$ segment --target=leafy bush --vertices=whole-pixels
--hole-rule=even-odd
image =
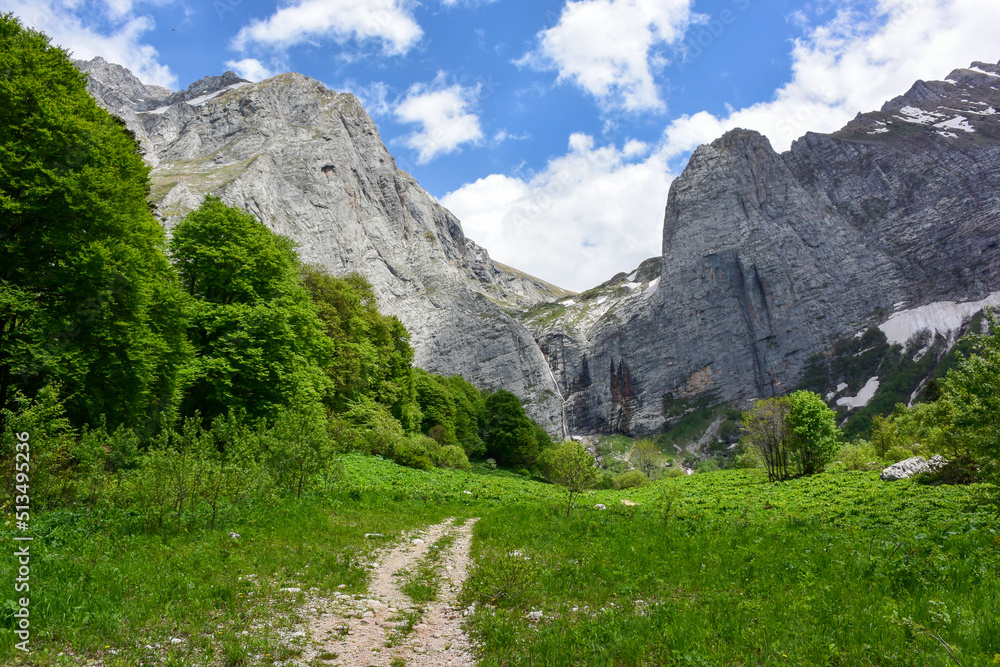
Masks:
[[[633,467],[642,472],[647,478],[651,479],[656,471],[660,470],[662,463],[662,455],[658,447],[651,441],[647,439],[643,439],[634,443],[630,449],[628,458]]]
[[[695,473],[705,473],[716,472],[721,469],[719,463],[716,459],[706,459],[698,462],[695,466]]]
[[[759,452],[755,449],[751,448],[737,455],[734,467],[743,469],[764,468],[764,462]]]
[[[770,481],[785,480],[796,474],[813,474],[823,469],[837,450],[840,434],[835,422],[835,415],[817,394],[807,391],[798,391],[786,397],[776,397],[757,400],[743,415],[742,443],[744,451],[755,450],[763,461]]]
[[[840,437],[840,433],[836,425],[835,414],[817,393],[802,390],[792,393],[789,397],[789,411],[785,419],[790,448],[797,459],[800,472],[806,475],[813,474],[823,469],[837,450]]]
[[[940,401],[949,426],[958,439],[964,442],[965,452],[956,449],[954,459],[967,460],[973,458],[979,463],[983,476],[992,483],[1000,496],[1000,318],[990,309],[985,314],[989,324],[989,333],[972,336],[974,353],[962,362],[959,367],[949,372],[945,380]]]
[[[263,441],[268,466],[279,488],[293,493],[299,498],[306,485],[328,467],[333,460],[337,449],[335,440],[331,437],[322,407],[317,404],[304,403],[299,409],[283,409],[278,415],[272,428],[264,434]],[[212,424],[217,436],[221,436],[220,429],[231,425],[224,420],[218,420],[219,424]],[[234,439],[240,437],[239,425],[231,424]]]
[[[397,446],[405,437],[401,424],[393,417],[388,407],[375,401],[367,396],[351,403],[348,410],[342,415],[347,422],[357,428],[357,435],[356,448],[363,452],[388,458],[393,458]]]
[[[631,488],[649,486],[651,482],[644,472],[638,470],[631,470],[614,477],[614,488],[620,490]]]
[[[18,395],[13,409],[6,414],[7,430],[0,432],[0,443],[5,480],[5,490],[10,498],[14,498],[16,473],[15,460],[16,456],[15,445],[20,440],[16,434],[27,434],[29,446],[28,453],[31,484],[31,501],[38,506],[71,500],[76,496],[77,482],[76,431],[72,427],[67,416],[58,385],[48,385],[40,391],[34,400],[29,400],[22,395]]]
[[[395,443],[389,458],[402,465],[422,470],[428,470],[434,467],[434,463],[423,439],[401,437]]]
[[[866,471],[881,467],[881,462],[874,446],[863,440],[855,440],[854,442],[843,445],[837,457],[841,464],[843,469],[853,471]]]
[[[668,471],[666,476],[669,478],[676,478],[685,477],[686,475],[685,471],[679,467],[673,467]]]
[[[914,452],[907,448],[899,445],[895,445],[886,452],[883,458],[887,463],[892,464],[914,457]]]
[[[461,447],[450,445],[442,448],[440,458],[437,464],[441,467],[462,470],[469,470],[471,466],[465,451]]]
[[[529,418],[525,413],[519,398],[510,392],[500,389],[487,396],[484,403],[484,418],[482,434],[486,447],[486,453],[499,464],[512,469],[531,468],[542,451],[551,444],[551,440],[545,431]]]

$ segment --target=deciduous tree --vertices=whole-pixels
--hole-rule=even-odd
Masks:
[[[147,206],[148,171],[134,138],[119,120],[97,106],[86,90],[86,80],[62,49],[51,46],[46,36],[25,28],[10,14],[0,16],[0,429],[4,410],[13,406],[16,392],[31,398],[46,384],[61,384],[68,416],[73,424],[95,423],[102,414],[108,427],[124,425],[151,432],[174,405],[178,389],[177,377],[187,355],[181,293],[164,252],[164,233]]]
[[[565,487],[568,493],[567,517],[569,517],[575,496],[587,489],[596,486],[600,479],[600,474],[595,465],[594,459],[582,444],[572,441],[566,441],[555,449],[551,466],[552,472],[552,481]]]

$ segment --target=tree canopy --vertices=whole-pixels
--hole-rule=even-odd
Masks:
[[[744,447],[755,449],[763,459],[770,481],[783,480],[797,474],[813,474],[822,470],[836,452],[840,437],[840,432],[835,423],[835,413],[828,407],[820,396],[810,391],[797,391],[788,396],[755,400],[750,409],[743,413],[742,422],[743,431],[742,440]]]
[[[322,370],[332,354],[332,344],[325,334],[315,305],[299,278],[299,262],[290,241],[275,234],[248,213],[227,206],[211,196],[174,228],[170,248],[182,285],[192,300],[189,336],[196,354],[181,409],[186,416],[199,412],[206,421],[235,409],[252,416],[274,417],[282,406],[322,401],[331,385]]]
[[[65,51],[51,45],[45,35],[21,26],[9,13],[0,17],[0,412],[11,407],[18,393],[31,399],[44,385],[60,384],[71,421],[77,425],[104,419],[110,425],[128,425],[152,432],[163,414],[170,414],[178,389],[178,372],[187,355],[181,293],[163,251],[165,235],[147,205],[148,171],[135,141],[122,122],[98,106],[86,90],[86,78],[73,65]]]

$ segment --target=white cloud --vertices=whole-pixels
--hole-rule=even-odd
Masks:
[[[392,55],[404,54],[420,40],[423,32],[413,17],[408,0],[368,0],[361,2],[354,0],[303,0],[297,4],[281,8],[265,20],[255,20],[248,26],[242,28],[233,41],[234,48],[244,50],[251,44],[256,44],[284,48],[325,37],[341,42],[352,38],[359,41],[381,40],[385,53]]]
[[[571,81],[600,100],[606,108],[633,111],[662,110],[666,107],[660,97],[654,75],[667,61],[656,48],[678,44],[687,28],[697,17],[691,13],[692,0],[572,0],[565,5],[556,26],[538,33],[539,47],[516,62],[542,69],[558,69],[560,81]]]
[[[254,82],[258,82],[273,77],[277,73],[261,63],[260,61],[254,58],[246,58],[238,61],[231,60],[225,61],[225,67],[233,71],[240,77]]]
[[[593,138],[583,134],[572,134],[566,155],[550,160],[544,170],[524,178],[494,174],[464,186],[442,198],[441,202],[458,216],[467,234],[500,261],[569,289],[584,290],[599,284],[619,271],[633,269],[640,261],[659,253],[663,211],[670,180],[664,155],[659,151],[640,161],[632,160],[647,148],[632,140],[620,149],[613,145],[596,146]]]
[[[665,134],[669,154],[678,156],[736,127],[758,130],[767,136],[776,150],[784,150],[805,131],[835,132],[858,113],[878,109],[884,102],[905,92],[917,79],[942,80],[952,68],[965,67],[974,60],[996,61],[1000,56],[995,27],[1000,24],[1000,3],[975,0],[879,0],[874,13],[864,15],[850,7],[841,9],[833,21],[811,29],[808,35],[794,44],[791,81],[777,91],[773,99],[720,116],[702,112],[673,120]]]
[[[432,84],[415,84],[411,86],[405,98],[394,106],[394,114],[397,120],[403,123],[418,123],[423,127],[404,138],[404,144],[418,152],[416,162],[422,165],[437,156],[455,151],[461,144],[481,141],[483,133],[478,116],[469,110],[475,105],[481,89],[480,85],[465,87],[458,84],[446,86],[443,74],[439,74]]]
[[[143,35],[155,27],[151,17],[133,15],[131,2],[114,1],[103,3],[104,14],[110,17],[110,22],[104,22],[100,16],[90,13],[79,3],[56,0],[8,0],[5,11],[11,11],[27,26],[43,32],[52,38],[52,43],[68,50],[73,58],[86,60],[98,56],[128,68],[145,83],[177,88],[177,79],[169,67],[160,63],[157,49],[141,40]]]
[[[595,147],[592,138],[573,134],[567,155],[550,161],[543,171],[525,178],[495,174],[467,184],[441,199],[460,218],[468,236],[488,248],[498,260],[565,287],[578,290],[589,288],[659,252],[663,210],[672,176],[668,162],[738,126],[767,134],[777,151],[787,149],[793,140],[808,131],[833,132],[859,113],[879,108],[884,102],[905,92],[917,79],[943,79],[952,68],[963,67],[976,60],[997,62],[996,26],[1000,24],[1000,3],[983,3],[976,0],[879,0],[875,12],[864,16],[844,8],[830,23],[810,29],[806,37],[793,44],[791,80],[777,91],[772,100],[717,116],[704,111],[672,121],[655,147],[632,139],[619,149],[614,146]]]

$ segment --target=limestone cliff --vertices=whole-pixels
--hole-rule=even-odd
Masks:
[[[553,433],[649,433],[663,429],[691,406],[782,393],[798,383],[813,356],[871,326],[880,326],[894,343],[925,327],[943,336],[983,304],[1000,300],[1000,66],[980,62],[952,72],[944,82],[920,82],[878,111],[862,114],[833,135],[807,134],[781,155],[758,133],[738,129],[694,151],[684,172],[673,183],[666,203],[662,255],[577,296],[493,262],[486,251],[465,237],[459,221],[395,164],[372,121],[352,95],[334,92],[301,75],[287,73],[254,85],[230,73],[201,80],[180,93],[144,85],[125,69],[97,59],[80,65],[91,77],[91,90],[101,103],[124,119],[142,145],[153,168],[153,201],[168,227],[210,192],[253,213],[275,230],[298,241],[303,258],[339,273],[358,270],[374,284],[382,310],[397,315],[411,331],[418,364],[435,372],[461,374],[483,387],[507,387],[527,400],[530,413]]]
[[[353,95],[333,92],[316,81],[297,74],[284,74],[254,85],[231,74],[204,78],[180,93],[146,87],[125,69],[98,59],[77,65],[91,77],[90,89],[101,104],[124,119],[144,149],[152,170],[152,200],[168,228],[209,194],[251,212],[275,231],[294,240],[304,261],[322,265],[335,274],[358,271],[373,284],[382,311],[398,316],[410,331],[417,364],[438,374],[461,374],[483,388],[507,388],[526,400],[531,414],[555,435],[560,434],[562,405],[546,362],[529,330],[501,309],[500,305],[529,304],[556,296],[552,286],[494,264],[485,250],[466,238],[458,220],[395,164],[374,124]]]
[[[665,212],[662,258],[571,299],[529,311],[523,320],[536,334],[566,400],[568,425],[572,432],[649,432],[659,430],[692,403],[740,400],[782,392],[797,384],[811,356],[871,325],[911,321],[915,332],[927,304],[981,301],[1000,287],[1000,66],[976,62],[968,69],[955,70],[944,82],[920,82],[876,112],[861,115],[833,135],[808,134],[779,156],[760,134],[737,129],[694,152],[684,172],[671,186]]]

